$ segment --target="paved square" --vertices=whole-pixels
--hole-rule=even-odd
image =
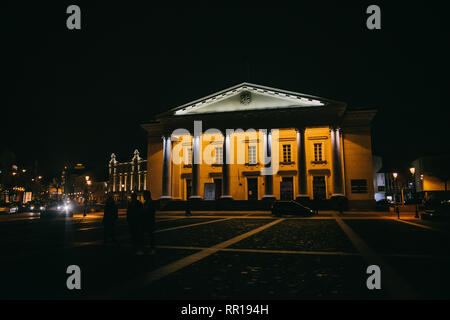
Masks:
[[[361,213],[338,216],[330,211],[313,218],[274,217],[267,213],[195,212],[191,218],[176,212],[162,212],[158,214],[155,236],[157,247],[156,255],[136,256],[131,246],[125,216],[123,212],[115,229],[121,246],[103,245],[103,232],[100,213],[92,214],[85,218],[76,215],[73,219],[44,221],[35,216],[18,216],[0,219],[1,240],[5,245],[0,258],[0,299],[79,299],[102,298],[139,299],[394,299],[411,298],[448,299],[450,280],[447,270],[450,266],[450,239],[445,225],[413,219],[398,220],[388,216]],[[66,290],[66,268],[70,265],[79,265],[82,271],[82,290]],[[371,263],[381,267],[382,290],[368,290],[366,269]]]

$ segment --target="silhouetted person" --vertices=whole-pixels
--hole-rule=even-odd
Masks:
[[[143,207],[142,203],[137,200],[137,196],[134,192],[131,196],[131,200],[128,204],[127,215],[127,220],[129,227],[131,237],[133,246],[136,250],[136,254],[140,255],[144,254],[143,249],[143,236],[142,219]]]
[[[151,250],[151,254],[155,254],[155,247],[154,234],[153,234],[155,227],[155,221],[156,207],[154,201],[152,200],[150,191],[145,190],[143,193],[144,200],[143,209],[143,215],[142,215],[144,243],[146,239],[146,234],[149,241],[149,243]]]
[[[337,207],[339,214],[343,214],[345,207],[345,198],[343,197],[338,197],[337,202]]]
[[[104,244],[105,242],[105,245],[110,238],[113,242],[117,242],[117,241],[115,237],[115,225],[116,221],[118,218],[118,209],[116,205],[112,196],[108,196],[104,208],[104,215],[103,219],[104,231]]]

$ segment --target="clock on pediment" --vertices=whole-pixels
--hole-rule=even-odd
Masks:
[[[250,104],[251,102],[251,93],[248,91],[242,91],[240,95],[240,103],[246,105]]]

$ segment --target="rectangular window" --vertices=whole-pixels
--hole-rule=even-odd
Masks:
[[[218,164],[222,164],[223,162],[223,147],[216,147],[215,150],[215,163]]]
[[[323,161],[322,150],[322,143],[314,143],[314,160],[317,161]]]
[[[283,162],[287,163],[291,162],[291,145],[289,144],[284,144],[283,147]]]
[[[249,145],[248,148],[248,163],[251,164],[257,164],[256,149],[256,145]]]
[[[366,193],[368,192],[367,187],[367,180],[363,179],[353,179],[355,180],[351,180],[351,187],[352,193]]]

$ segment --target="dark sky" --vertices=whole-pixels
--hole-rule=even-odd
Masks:
[[[355,107],[376,107],[379,111],[374,123],[373,132],[374,151],[388,159],[406,161],[422,154],[450,151],[448,123],[450,114],[444,95],[448,90],[448,67],[444,64],[449,56],[444,7],[435,4],[392,1],[387,2],[307,1],[308,5],[289,6],[280,2],[253,4],[234,3],[225,7],[197,5],[181,6],[171,3],[166,7],[144,6],[148,1],[122,1],[115,4],[98,1],[41,1],[13,2],[3,13],[1,21],[3,50],[7,54],[2,59],[2,74],[5,81],[1,97],[1,147],[15,151],[19,163],[26,164],[38,159],[46,175],[57,173],[67,161],[82,162],[95,169],[105,168],[112,152],[121,160],[128,160],[136,147],[145,155],[145,132],[138,126],[158,113],[244,81],[344,101]],[[72,32],[66,28],[66,7],[71,4],[80,5],[82,12],[82,30]],[[366,7],[371,4],[379,4],[382,12],[382,30],[371,31],[366,28]]]

